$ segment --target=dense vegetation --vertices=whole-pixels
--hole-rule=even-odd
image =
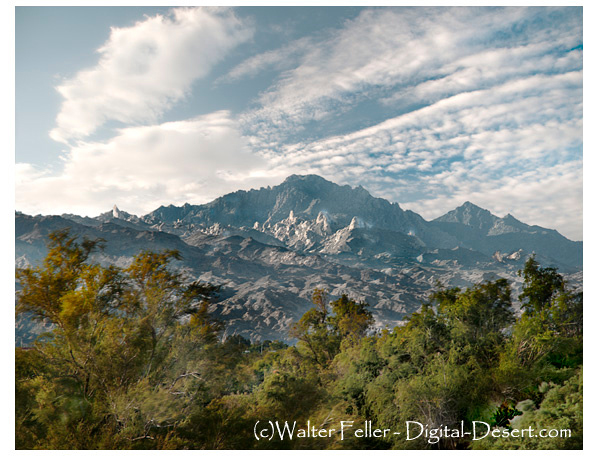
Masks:
[[[519,318],[513,311],[510,284],[502,279],[465,289],[439,289],[401,327],[374,333],[372,315],[366,303],[359,303],[346,296],[330,303],[324,290],[314,290],[314,306],[290,329],[296,345],[266,341],[252,344],[238,335],[222,339],[223,326],[209,314],[209,303],[219,287],[186,281],[167,266],[177,252],[140,253],[128,268],[102,267],[89,259],[98,242],[86,240],[79,243],[65,232],[51,234],[48,255],[41,266],[17,270],[17,312],[55,324],[52,331],[41,336],[31,348],[16,348],[16,447],[22,449],[130,449],[371,448],[375,449],[436,448],[525,448],[574,449],[582,447],[582,293],[573,293],[555,268],[543,268],[531,257],[521,272],[524,281]],[[552,438],[491,438],[472,440],[472,436],[406,439],[406,421],[416,421],[429,428],[458,427],[462,420],[469,431],[473,421],[483,421],[496,428],[571,429],[571,436]],[[355,428],[369,420],[376,427],[403,432],[382,437],[357,437],[349,433],[313,438],[255,439],[254,425],[271,420],[338,429],[340,421],[354,421]]]

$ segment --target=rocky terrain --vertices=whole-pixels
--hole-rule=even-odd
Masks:
[[[226,335],[237,333],[253,340],[276,339],[289,340],[288,329],[311,305],[310,298],[314,287],[326,288],[333,299],[344,293],[357,300],[365,300],[370,304],[379,328],[398,325],[405,314],[415,311],[437,285],[466,287],[478,282],[504,277],[512,282],[515,297],[522,282],[516,273],[533,252],[541,265],[557,267],[575,287],[582,287],[582,243],[569,240],[554,230],[528,225],[511,216],[499,217],[469,202],[432,221],[427,221],[414,212],[403,210],[398,204],[374,197],[361,187],[340,186],[315,175],[303,176],[293,175],[277,186],[228,194],[204,205],[163,206],[144,216],[131,215],[116,208],[93,218],[67,214],[59,216],[32,216],[15,213],[17,267],[35,264],[45,257],[47,236],[51,231],[68,227],[74,236],[106,239],[105,249],[95,254],[95,260],[125,266],[141,250],[177,249],[183,257],[172,266],[183,271],[190,280],[198,279],[223,286],[212,311],[226,323]],[[41,328],[21,319],[17,324],[17,344],[26,344]]]

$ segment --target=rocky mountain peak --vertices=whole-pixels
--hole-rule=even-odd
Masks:
[[[477,229],[488,230],[494,225],[498,217],[493,215],[491,212],[476,205],[468,201],[467,200],[464,204],[457,208],[436,219],[434,221],[457,223],[469,226]]]
[[[136,216],[121,210],[120,210],[116,204],[114,204],[111,210],[101,214],[95,218],[101,222],[110,222],[116,219],[123,221],[138,222],[140,219]]]
[[[321,234],[329,234],[333,232],[332,225],[332,221],[330,215],[324,211],[320,211],[316,219],[315,227],[320,230]]]
[[[354,216],[351,221],[349,227],[350,230],[353,230],[359,228],[363,228],[367,225],[359,218]]]
[[[309,184],[331,184],[330,182],[320,176],[312,174],[304,175],[300,175],[292,174],[285,179],[282,184],[283,185],[288,184],[286,185]]]

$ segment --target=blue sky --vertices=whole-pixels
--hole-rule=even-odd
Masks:
[[[374,195],[386,198],[431,220],[468,200],[501,216],[509,213],[526,223],[555,228],[571,239],[582,240],[582,7],[435,8],[313,7],[164,8],[152,7],[16,7],[16,208],[27,213],[97,215],[116,204],[123,210],[142,215],[163,204],[204,203],[227,192],[277,184],[290,174],[315,173],[341,184],[362,185]]]

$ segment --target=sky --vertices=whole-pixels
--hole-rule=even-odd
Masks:
[[[232,191],[278,184],[291,174],[317,174],[340,184],[361,185],[372,193],[432,220],[469,200],[501,217],[509,213],[523,222],[553,228],[569,238],[582,241],[583,191],[583,52],[582,7],[182,7],[17,7],[15,13],[15,207],[24,213],[97,215],[117,205],[121,209],[141,216],[162,205],[201,204]]]

